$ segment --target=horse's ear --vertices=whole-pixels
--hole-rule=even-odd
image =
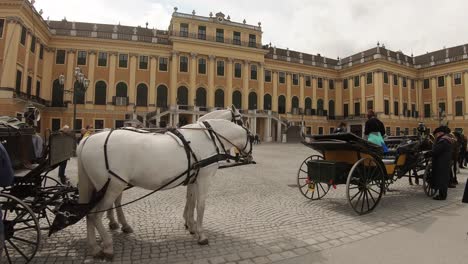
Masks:
[[[236,105],[231,105],[231,108],[234,113],[237,111],[236,107],[234,106]]]

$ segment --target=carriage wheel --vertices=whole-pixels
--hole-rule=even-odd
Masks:
[[[436,193],[437,192],[436,189],[432,188],[431,184],[432,176],[432,163],[430,162],[429,161],[426,165],[425,171],[423,177],[423,186],[425,194],[429,197],[433,197]]]
[[[346,186],[347,195],[348,201],[354,211],[361,215],[371,212],[378,204],[384,192],[386,182],[384,172],[380,165],[372,158],[363,158],[355,163],[351,169],[348,175]]]
[[[31,208],[16,197],[6,194],[0,193],[0,207],[2,211],[2,215],[4,228],[5,242],[3,249],[2,255],[0,259],[6,259],[10,263],[28,263],[33,258],[37,251],[40,243],[41,236],[39,223],[37,218]]]
[[[307,198],[311,200],[318,200],[325,196],[328,192],[330,188],[330,185],[318,182],[314,182],[313,180],[309,179],[307,169],[307,162],[314,160],[323,160],[323,157],[319,155],[312,155],[304,160],[301,165],[298,172],[297,177],[297,185],[301,193]]]

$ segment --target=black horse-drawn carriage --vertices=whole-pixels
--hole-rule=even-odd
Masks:
[[[387,142],[390,150],[385,156],[382,148],[350,133],[340,133],[329,135],[318,135],[306,137],[303,144],[319,152],[321,154],[312,155],[304,160],[298,171],[297,184],[302,194],[310,200],[319,200],[327,194],[331,186],[346,185],[346,193],[349,204],[359,214],[365,214],[371,212],[377,205],[391,183],[402,177],[411,175],[415,177],[423,178],[425,192],[429,195],[434,195],[433,191],[427,182],[430,181],[430,156],[419,138],[401,137],[389,138]]]
[[[36,158],[33,152],[32,138],[36,135],[35,129],[14,119],[4,119],[0,124],[0,141],[4,146],[8,153],[13,166],[15,175],[13,185],[0,190],[0,208],[2,212],[2,219],[4,228],[5,242],[0,260],[10,263],[27,263],[33,258],[39,247],[41,240],[41,230],[49,229],[57,210],[66,200],[75,200],[77,196],[77,188],[63,185],[53,177],[48,176],[49,172],[53,170],[63,161],[72,157],[75,141],[73,137],[62,133],[49,133],[41,157]]]

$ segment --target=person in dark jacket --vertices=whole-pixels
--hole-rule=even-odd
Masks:
[[[449,128],[445,126],[440,126],[434,130],[435,142],[432,149],[432,184],[431,184],[434,189],[438,190],[438,194],[432,199],[436,200],[446,200],[447,196],[447,193],[450,177],[452,155],[453,139],[448,136],[450,132]]]
[[[11,161],[9,155],[6,150],[0,142],[0,187],[4,187],[9,186],[13,183],[14,176]],[[2,216],[1,207],[0,210],[0,258],[1,258],[4,245],[4,230]]]
[[[365,125],[365,129],[364,133],[367,137],[368,136],[372,133],[380,133],[380,136],[384,136],[386,132],[385,133],[385,128],[383,123],[377,118],[373,110],[371,109],[369,109],[367,115],[368,120],[366,121]]]

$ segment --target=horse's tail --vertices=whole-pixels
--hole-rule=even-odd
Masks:
[[[83,164],[82,155],[85,140],[82,140],[82,141],[77,148],[77,152],[78,174],[78,181],[79,199],[79,203],[83,204],[89,202],[91,198],[91,196],[95,188],[90,180],[88,175]]]

